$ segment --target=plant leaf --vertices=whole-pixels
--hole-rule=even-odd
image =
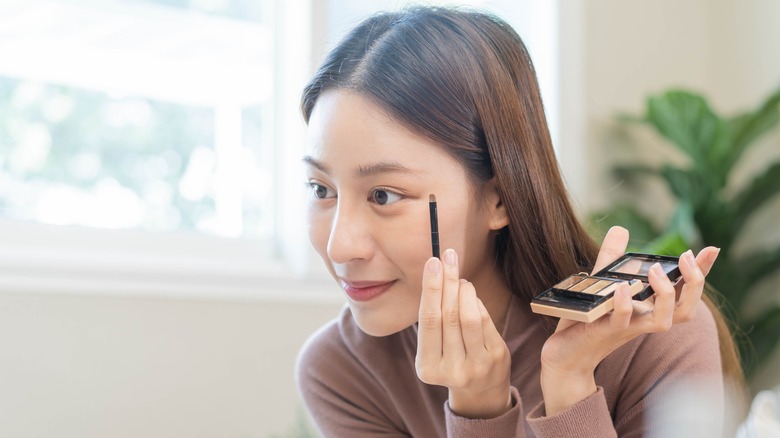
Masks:
[[[745,274],[742,265],[734,262],[728,257],[729,255],[726,250],[722,250],[719,256],[707,277],[707,279],[728,301],[735,310],[740,311],[746,298],[749,297],[745,283]]]
[[[691,203],[683,200],[678,205],[668,225],[667,230],[677,234],[681,237],[683,241],[688,243],[688,247],[683,249],[683,251],[694,246],[698,242],[700,241],[700,236],[694,218],[694,210]]]
[[[629,230],[630,239],[629,246],[629,250],[637,250],[657,236],[658,232],[649,219],[633,207],[626,204],[617,204],[609,210],[593,213],[588,218],[589,226],[591,237],[600,242],[606,234],[607,230],[613,226],[621,226]]]
[[[744,269],[746,280],[746,287],[749,288],[756,284],[762,279],[780,268],[780,246],[773,250],[754,253],[743,258],[740,264]]]
[[[722,152],[726,148],[730,126],[721,120],[711,109],[703,97],[689,92],[676,90],[667,92],[660,96],[650,97],[647,102],[647,119],[662,135],[678,147],[690,157],[694,166],[703,166],[720,170],[722,166],[720,162],[729,157]],[[717,175],[708,175],[724,184],[726,183],[721,171]]]
[[[655,175],[659,175],[660,171],[659,169],[644,165],[617,165],[613,171],[616,178],[620,179],[631,180],[639,176]]]
[[[732,213],[723,200],[720,190],[712,186],[713,182],[694,169],[682,169],[666,164],[661,170],[662,175],[673,193],[679,200],[690,204],[693,210],[693,218],[698,227],[699,235],[702,242],[728,248],[731,244],[732,238],[729,234],[723,232],[730,229]]]
[[[690,245],[681,234],[674,231],[669,231],[659,236],[655,239],[642,247],[641,251],[646,253],[663,255],[678,256],[688,249]]]
[[[712,192],[708,188],[708,182],[704,180],[695,171],[679,168],[668,164],[663,166],[660,172],[672,192],[678,199],[690,202],[694,209],[697,210],[711,198],[707,195]]]
[[[764,134],[777,124],[780,119],[780,88],[774,94],[767,98],[757,111],[745,113],[735,117],[729,120],[733,134],[733,145],[729,157],[729,161],[732,165],[737,162],[742,154],[752,142]]]
[[[756,364],[762,364],[774,351],[778,345],[778,333],[780,333],[780,307],[775,306],[764,312],[757,318],[752,321],[752,329],[747,333],[755,352],[756,358]]]
[[[734,234],[738,233],[751,214],[780,191],[780,161],[772,165],[761,175],[757,177],[742,191],[736,195],[733,201],[734,205],[734,216],[731,227]]]

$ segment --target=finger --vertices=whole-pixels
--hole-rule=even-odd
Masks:
[[[698,266],[705,278],[709,273],[717,258],[720,252],[720,248],[710,247],[706,247],[699,252],[695,259]]]
[[[628,328],[630,323],[633,311],[632,297],[627,282],[618,285],[614,293],[613,298],[614,308],[610,316],[609,323],[611,329],[615,331],[622,331]]]
[[[712,267],[717,259],[720,252],[720,248],[713,247],[709,246],[701,250],[697,256],[695,257],[695,261],[703,275],[705,277],[708,275]],[[680,281],[678,285],[678,289],[681,289],[685,281]],[[682,258],[684,254],[680,256]]]
[[[462,359],[465,355],[465,350],[461,330],[459,303],[459,292],[460,284],[458,262],[458,258],[456,252],[452,249],[448,249],[443,253],[444,269],[444,277],[441,309],[442,307],[442,353],[444,358],[453,360]]]
[[[705,276],[700,267],[694,258],[693,253],[689,250],[683,254],[680,258],[679,266],[684,282],[675,311],[675,321],[681,322],[691,320],[695,314],[695,311],[704,289]],[[709,258],[706,254],[702,258],[706,269],[709,271],[714,260]]]
[[[505,349],[506,348],[506,344],[501,335],[498,331],[482,301],[478,299],[478,304],[481,316],[484,344],[486,349],[493,352]]]
[[[442,353],[442,323],[441,306],[442,292],[442,263],[438,258],[432,257],[426,262],[423,274],[422,292],[419,315],[417,360],[426,363],[434,363],[440,360]]]
[[[674,286],[664,273],[660,264],[656,263],[649,269],[648,278],[651,286],[655,294],[654,308],[652,314],[652,327],[647,331],[665,331],[672,327],[675,310],[675,293]]]
[[[482,315],[481,317],[476,291],[472,283],[465,280],[461,280],[459,295],[460,321],[464,347],[466,356],[477,358],[482,356],[485,352],[482,323]]]
[[[620,257],[625,253],[628,244],[629,234],[626,229],[618,226],[613,226],[607,233],[602,243],[593,271],[594,274],[599,271]]]
[[[578,323],[578,321],[574,320],[567,319],[561,318],[558,323],[557,325],[554,333],[558,333],[563,331],[572,326]]]

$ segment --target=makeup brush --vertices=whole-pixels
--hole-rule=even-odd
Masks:
[[[432,256],[439,258],[440,256],[439,239],[438,230],[438,226],[437,207],[436,198],[434,194],[429,194],[429,207],[431,230]]]

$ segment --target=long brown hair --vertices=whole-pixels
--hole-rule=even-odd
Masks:
[[[431,139],[464,165],[473,181],[481,184],[494,177],[501,200],[508,214],[509,224],[498,233],[496,248],[496,257],[514,294],[527,301],[540,291],[571,273],[590,270],[595,263],[598,247],[578,221],[569,201],[554,153],[535,72],[529,55],[521,39],[507,23],[490,14],[462,9],[430,7],[416,7],[397,12],[380,13],[363,21],[332,50],[303,92],[301,109],[307,123],[320,94],[330,89],[347,89],[372,99],[408,128]],[[732,337],[716,305],[704,298],[717,321],[724,373],[741,381],[741,370]]]

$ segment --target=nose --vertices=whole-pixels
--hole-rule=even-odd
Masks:
[[[332,223],[327,248],[327,255],[334,264],[343,264],[359,260],[369,260],[373,254],[374,246],[369,218],[362,214],[359,208],[339,205]]]

